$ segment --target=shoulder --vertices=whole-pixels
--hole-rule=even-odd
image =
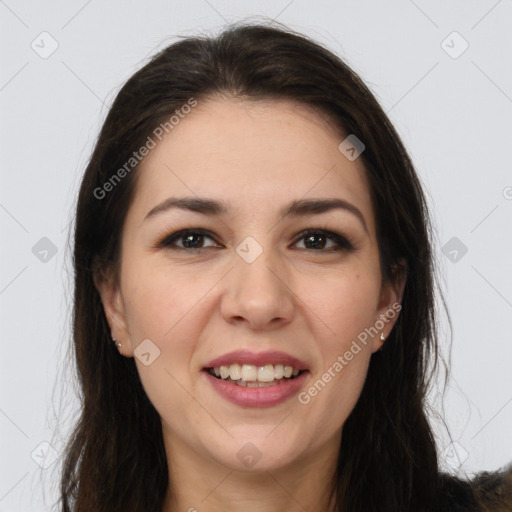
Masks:
[[[440,475],[441,484],[440,501],[440,510],[454,512],[512,512],[512,463],[506,467],[497,471],[479,473],[470,479],[463,479],[444,473]]]
[[[505,468],[495,472],[484,472],[480,473],[474,477],[471,483],[474,491],[477,502],[483,512],[512,512],[512,463]]]

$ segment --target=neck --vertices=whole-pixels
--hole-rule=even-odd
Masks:
[[[335,512],[331,488],[336,466],[341,437],[341,433],[313,453],[305,455],[288,466],[264,471],[236,471],[202,455],[168,436],[164,436],[169,468],[169,484],[163,512],[223,512],[227,510],[244,510],[244,512],[281,512],[285,510],[289,512]]]

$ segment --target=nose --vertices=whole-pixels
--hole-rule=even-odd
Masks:
[[[245,324],[254,330],[271,330],[288,324],[292,319],[295,312],[294,297],[284,269],[271,259],[264,251],[254,262],[248,263],[236,254],[233,270],[226,275],[225,290],[221,305],[221,313],[226,322],[233,324]]]

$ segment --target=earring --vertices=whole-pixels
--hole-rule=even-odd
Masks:
[[[384,334],[385,333],[381,332],[380,339],[383,343],[385,339],[385,338]],[[381,346],[378,350],[378,351],[382,351],[382,350],[384,346],[385,345],[381,345]]]
[[[121,343],[117,343],[117,347],[119,347],[119,349],[122,345]],[[116,338],[112,338],[112,340],[115,344],[116,340],[117,342]]]

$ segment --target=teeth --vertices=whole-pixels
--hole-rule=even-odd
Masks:
[[[229,379],[234,381],[238,381],[237,384],[249,387],[259,387],[257,383],[269,383],[286,378],[296,377],[299,373],[299,369],[287,365],[277,364],[275,365],[269,364],[262,366],[233,364],[229,366],[225,365],[213,368],[210,373],[225,380]]]
[[[284,366],[280,364],[276,364],[274,368],[274,378],[277,379],[282,379],[284,375]]]
[[[228,378],[230,374],[230,370],[229,367],[225,366],[221,366],[220,369],[220,375],[222,379],[224,379]]]
[[[257,379],[260,382],[270,382],[274,380],[274,369],[273,365],[266,365],[264,366],[260,366],[258,370]]]
[[[258,376],[258,371],[256,366],[252,365],[247,365],[243,364],[241,370],[241,379],[244,381],[256,381]]]
[[[234,364],[229,367],[229,377],[233,380],[241,380],[241,366],[238,364]]]

